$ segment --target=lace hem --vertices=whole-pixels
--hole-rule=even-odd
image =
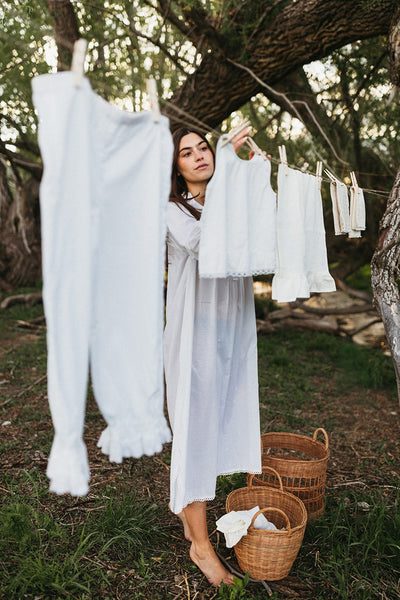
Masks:
[[[164,421],[150,427],[138,434],[136,433],[137,427],[130,429],[124,428],[124,432],[114,426],[109,426],[102,432],[98,441],[97,445],[104,454],[108,455],[111,462],[121,463],[124,458],[140,458],[143,454],[152,455],[161,451],[164,443],[171,441],[171,433],[165,421]]]
[[[190,504],[194,502],[204,502],[211,501],[215,499],[215,492],[213,496],[194,497],[186,497],[182,502],[182,504],[179,504],[177,508],[173,507],[175,503],[171,500],[170,506],[171,510],[174,514],[179,514],[186,507]],[[219,472],[216,476],[226,476],[238,473],[259,474],[263,472],[261,468],[255,470],[244,468],[239,469],[234,469],[229,471]]]
[[[230,277],[235,278],[239,278],[255,276],[266,274],[273,274],[277,271],[275,266],[270,268],[256,269],[250,269],[246,271],[236,272],[231,271],[207,273],[203,273],[199,271],[199,277],[205,279],[226,278]]]
[[[83,496],[88,494],[90,474],[86,447],[82,439],[72,441],[68,438],[56,434],[53,443],[50,454],[46,473],[50,480],[50,491],[60,495],[68,493],[74,496]]]

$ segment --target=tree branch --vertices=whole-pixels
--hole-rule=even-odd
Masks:
[[[22,142],[22,147],[28,151],[38,156],[40,153],[38,145],[34,141],[30,140],[26,134],[23,130],[20,124],[19,124],[13,119],[8,115],[0,112],[0,121],[2,120],[6,121],[9,125],[17,131]]]
[[[22,184],[22,179],[18,172],[17,167],[20,167],[31,174],[38,181],[40,181],[42,175],[43,169],[41,165],[32,161],[28,158],[16,154],[7,149],[4,144],[0,140],[0,156],[8,160],[11,165],[14,174],[17,180]]]
[[[304,64],[328,55],[334,50],[354,41],[387,33],[397,0],[385,0],[367,11],[358,1],[350,3],[345,0],[299,0],[295,2],[284,2],[278,14],[271,16],[252,41],[252,50],[245,65],[262,81],[271,87]],[[198,119],[207,122],[212,128],[217,125],[233,111],[238,109],[252,96],[263,90],[262,86],[248,73],[244,72],[242,77],[238,77],[237,68],[227,61],[228,55],[221,52],[204,54],[201,64],[169,101],[186,110],[190,107],[191,114]],[[195,35],[190,38],[196,43],[200,38],[202,24],[198,20]],[[193,95],[193,78],[197,92]],[[168,8],[168,1],[164,0],[164,6]],[[202,28],[208,31],[208,23]],[[164,112],[168,115],[168,109]]]

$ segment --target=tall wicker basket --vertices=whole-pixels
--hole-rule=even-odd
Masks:
[[[252,578],[271,581],[282,579],[288,575],[302,543],[307,520],[307,514],[303,502],[295,496],[284,491],[278,473],[272,469],[274,476],[279,483],[280,489],[264,486],[253,486],[253,476],[251,476],[248,487],[235,490],[228,495],[226,502],[226,511],[250,510],[258,505],[261,509],[253,518],[246,535],[242,537],[234,547],[237,560],[242,572],[248,571]],[[268,519],[276,525],[277,529],[272,531],[253,528],[253,524],[259,513],[264,513]],[[265,470],[271,470],[267,466]]]
[[[280,432],[263,434],[261,438],[262,452],[262,467],[269,466],[276,470],[281,477],[284,490],[297,496],[303,501],[307,511],[309,519],[314,519],[322,515],[324,511],[324,503],[327,465],[329,454],[329,447],[328,436],[324,428],[317,428],[314,433],[312,438],[296,434]],[[266,485],[278,488],[280,484],[276,476],[268,472],[263,473],[263,475],[256,475],[253,481],[253,485]],[[317,437],[320,432],[324,435],[324,443],[317,441]]]

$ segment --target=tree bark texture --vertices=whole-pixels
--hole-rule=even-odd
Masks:
[[[371,280],[375,304],[384,324],[386,335],[391,352],[395,370],[397,382],[399,401],[400,403],[400,293],[399,289],[400,279],[400,168],[390,195],[385,213],[380,224],[379,241],[371,263]]]
[[[249,68],[263,81],[272,86],[302,65],[326,56],[334,50],[354,41],[384,34],[388,34],[395,9],[398,4],[398,0],[387,0],[370,6],[360,0],[300,0],[296,2],[277,2],[282,8],[271,14],[251,40],[246,48],[241,47],[237,53],[229,47],[224,48],[221,39],[211,47],[212,52],[205,54],[201,64],[172,97],[170,103],[177,106],[213,128],[233,112],[238,109],[254,95],[264,90],[263,86],[249,73],[233,65],[231,61],[242,63]],[[188,21],[192,27],[187,34],[195,44],[200,36],[201,23]],[[163,111],[173,122],[177,114],[168,104]],[[211,45],[214,41],[208,36],[207,40]],[[190,20],[190,9],[185,14]]]
[[[400,85],[400,5],[394,15],[391,26],[388,41],[388,57],[392,83],[398,88]]]
[[[0,228],[1,232],[0,243],[0,291],[9,291],[18,286],[34,284],[41,274],[40,225],[39,196],[39,182],[33,178],[25,182],[14,181],[13,191],[9,186],[7,181],[5,164],[1,161],[0,166]]]

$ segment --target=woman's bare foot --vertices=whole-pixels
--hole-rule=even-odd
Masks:
[[[191,542],[192,538],[189,526],[186,519],[184,512],[182,510],[182,512],[176,515],[177,516],[178,516],[182,523],[184,528],[184,535],[186,539],[187,540]],[[169,503],[169,508],[171,511],[171,506]]]
[[[199,568],[207,578],[210,583],[211,584],[216,587],[220,586],[222,582],[228,585],[233,584],[233,576],[222,564],[218,558],[210,542],[204,547],[200,547],[196,546],[192,543],[190,550],[190,555],[191,559]]]

